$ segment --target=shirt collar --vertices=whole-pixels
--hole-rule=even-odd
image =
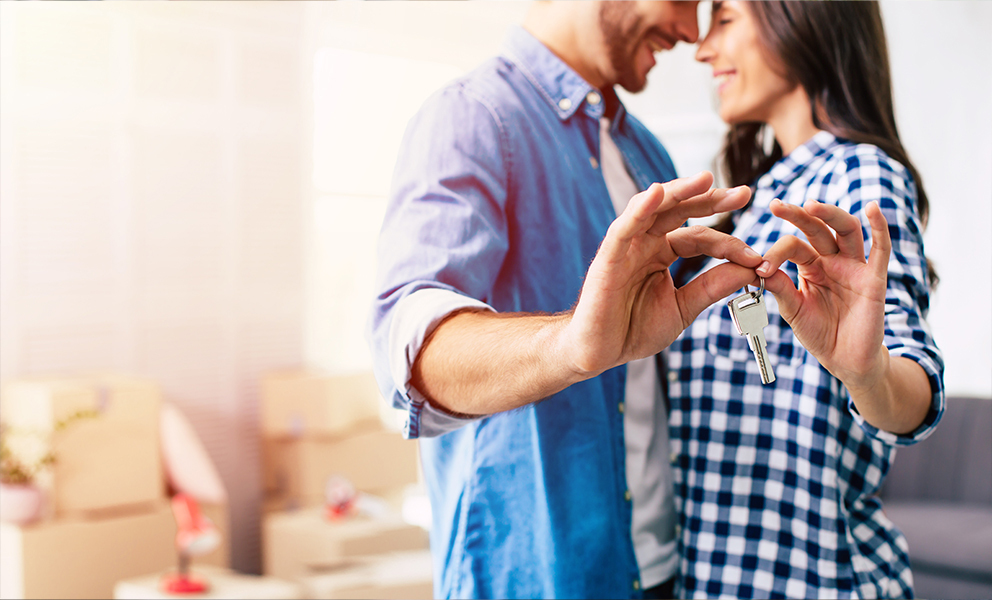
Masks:
[[[785,187],[789,185],[814,161],[839,143],[834,135],[826,131],[820,131],[809,140],[775,163],[767,173],[759,178],[757,185],[762,188]]]
[[[514,26],[510,30],[500,52],[517,65],[561,120],[567,120],[581,108],[592,118],[598,119],[604,115],[605,103],[602,92],[593,87],[542,43],[522,27]],[[622,120],[625,110],[621,102],[614,120],[614,127]],[[615,92],[611,89],[607,92],[615,98]]]

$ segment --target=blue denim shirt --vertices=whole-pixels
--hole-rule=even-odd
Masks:
[[[639,597],[640,583],[631,536],[631,508],[624,469],[623,411],[625,368],[619,367],[526,407],[468,422],[460,428],[432,437],[424,420],[425,401],[389,363],[390,325],[396,303],[419,289],[445,289],[485,303],[500,312],[567,311],[576,301],[588,266],[615,215],[599,166],[599,120],[604,114],[603,96],[526,31],[515,28],[498,56],[434,94],[411,121],[403,142],[379,242],[376,294],[368,331],[376,376],[385,399],[408,412],[405,434],[419,442],[433,513],[431,544],[434,560],[435,594],[440,597]],[[639,187],[676,177],[673,163],[659,142],[620,105],[610,131]]]

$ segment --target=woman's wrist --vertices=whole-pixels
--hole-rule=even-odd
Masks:
[[[926,373],[918,363],[905,357],[893,357],[889,354],[888,349],[883,347],[882,357],[884,368],[879,375],[849,382],[841,379],[847,389],[856,408],[867,423],[881,430],[901,435],[908,434],[914,431],[924,422],[930,406],[932,394]]]
[[[837,376],[845,386],[852,397],[864,398],[870,401],[874,399],[878,400],[887,399],[891,394],[889,383],[892,375],[890,355],[887,348],[880,344],[874,358],[859,365],[863,370],[857,371],[849,370]]]

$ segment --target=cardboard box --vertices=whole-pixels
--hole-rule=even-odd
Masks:
[[[266,575],[290,579],[310,574],[313,570],[341,564],[341,560],[361,556],[408,550],[423,550],[429,547],[428,534],[424,529],[407,523],[397,516],[378,519],[354,517],[339,521],[330,521],[324,515],[322,509],[304,509],[298,511],[266,515],[263,522],[263,568]]]
[[[324,491],[328,478],[337,475],[347,478],[357,490],[377,494],[402,488],[419,480],[419,456],[417,443],[403,438],[401,434],[381,428],[336,438],[306,438],[270,440],[263,446],[263,481],[271,482],[267,487],[267,496],[281,498],[286,502],[301,506],[315,506],[324,503]]]
[[[57,459],[54,466],[41,472],[35,481],[47,492],[49,513],[60,517],[111,510],[158,502],[164,497],[163,473],[159,453],[159,417],[161,394],[159,387],[150,380],[131,377],[106,375],[55,379],[28,379],[13,381],[4,387],[0,404],[0,418],[9,428],[4,438],[12,453],[29,462],[52,451]],[[94,413],[91,417],[72,420],[63,427],[59,425],[82,411]]]
[[[344,562],[335,568],[328,568],[323,572],[299,578],[309,598],[324,599],[433,599],[432,561],[430,551],[401,552]]]
[[[109,598],[113,593],[115,583],[122,579],[176,567],[177,559],[174,543],[175,522],[169,504],[160,501],[153,511],[99,520],[73,519],[49,521],[26,527],[0,523],[0,598]]]
[[[267,437],[295,437],[313,435],[337,435],[370,425],[377,425],[380,420],[380,406],[383,402],[372,372],[340,376],[329,376],[306,370],[273,372],[263,377],[261,395],[261,423],[263,435]]]

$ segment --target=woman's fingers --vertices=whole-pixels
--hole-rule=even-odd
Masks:
[[[797,289],[788,275],[782,271],[776,271],[772,276],[765,278],[765,290],[774,294],[779,306],[779,312],[787,322],[791,323],[793,318],[798,312],[802,304],[802,295]]]
[[[788,235],[779,239],[764,255],[765,262],[755,270],[761,277],[770,277],[785,261],[791,261],[797,265],[804,266],[812,263],[821,256],[811,245],[792,235]]]
[[[784,203],[777,199],[770,202],[770,209],[774,215],[791,223],[804,233],[812,246],[820,255],[829,255],[838,253],[839,247],[833,233],[822,220],[812,215],[802,207]]]
[[[875,274],[881,277],[886,277],[892,245],[887,222],[877,202],[871,202],[866,206],[865,211],[871,226],[872,234],[872,245],[868,261],[868,265]]]
[[[844,256],[864,260],[864,237],[861,222],[858,218],[837,206],[810,200],[803,207],[808,214],[815,218],[820,220],[836,232],[836,242],[840,254]]]

